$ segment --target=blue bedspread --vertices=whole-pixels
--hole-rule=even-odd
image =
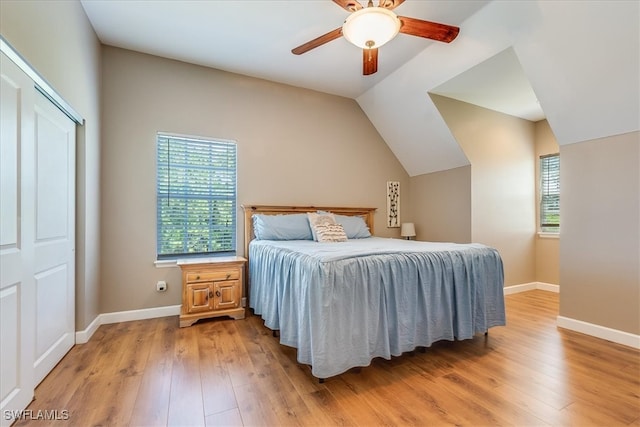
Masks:
[[[250,305],[264,320],[268,328],[280,330],[280,343],[297,348],[298,362],[311,365],[313,376],[325,378],[339,374],[353,367],[366,366],[376,357],[390,358],[422,346],[426,347],[439,340],[470,339],[476,333],[483,333],[491,327],[505,324],[502,260],[495,249],[479,244],[462,244],[421,242],[372,237],[337,243],[319,243],[312,241],[251,241],[249,252]]]

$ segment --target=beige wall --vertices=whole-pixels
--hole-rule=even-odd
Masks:
[[[103,142],[102,185],[103,203],[102,232],[103,239],[101,311],[108,312],[181,304],[179,268],[154,268],[156,251],[155,140],[158,131],[231,139],[238,142],[238,204],[281,204],[365,206],[378,207],[374,232],[379,236],[399,236],[399,229],[386,229],[384,219],[386,208],[386,180],[401,181],[401,192],[408,189],[408,176],[402,167],[354,100],[320,93],[110,47],[103,47]],[[169,281],[169,291],[157,294],[154,283],[160,279]],[[238,251],[243,252],[243,227],[240,220],[238,234]],[[402,196],[401,215],[408,204]]]
[[[535,281],[535,177],[534,124],[528,121],[441,96],[431,95],[436,105],[471,164],[471,240],[482,243],[497,248],[503,258],[506,286],[527,283]]]
[[[471,243],[471,166],[465,166],[444,171],[421,175],[410,178],[410,191],[409,195],[410,207],[410,217],[405,216],[405,221],[414,221],[416,229],[416,239],[428,241],[440,241],[462,243]]]
[[[560,258],[559,253],[560,239],[556,236],[541,236],[536,234],[535,276],[536,282],[559,285],[559,262]],[[539,161],[540,156],[559,152],[559,145],[546,119],[535,123],[536,191],[536,220],[537,228],[539,229],[540,188]]]
[[[561,176],[562,220],[560,254],[560,315],[566,317],[638,335],[640,328],[640,131],[591,141],[561,146]]]
[[[1,0],[0,5],[0,33],[57,91],[85,120],[85,125],[78,128],[77,146],[76,279],[76,329],[83,330],[99,315],[100,203],[100,45],[80,3],[76,1],[19,1]]]

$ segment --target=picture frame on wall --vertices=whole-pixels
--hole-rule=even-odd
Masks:
[[[387,228],[398,228],[401,226],[400,219],[400,183],[397,181],[387,181]]]

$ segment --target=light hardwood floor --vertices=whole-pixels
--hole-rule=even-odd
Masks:
[[[310,375],[310,368],[297,364],[295,350],[280,345],[255,315],[243,320],[211,319],[180,330],[177,317],[102,325],[87,344],[75,346],[36,390],[36,399],[28,408],[35,415],[41,410],[68,410],[69,420],[53,422],[19,420],[16,425],[132,426],[251,425],[338,425],[593,426],[640,426],[640,352],[627,347],[557,328],[558,294],[542,291],[530,291],[507,296],[507,326],[491,329],[487,338],[480,335],[466,341],[437,343],[422,353],[418,351],[388,360],[377,359],[369,366],[327,379],[323,385]]]

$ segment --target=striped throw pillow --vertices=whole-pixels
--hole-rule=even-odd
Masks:
[[[343,227],[341,224],[319,224],[315,226],[316,233],[318,242],[343,242],[347,241],[347,236]]]

